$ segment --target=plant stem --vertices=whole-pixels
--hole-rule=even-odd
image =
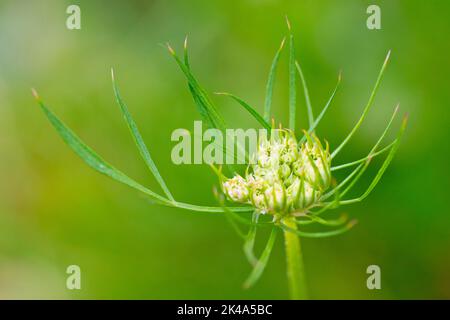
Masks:
[[[285,242],[285,246],[287,261],[287,274],[290,297],[293,300],[303,300],[308,298],[305,277],[300,240],[297,234],[286,230],[284,232]],[[292,218],[287,218],[283,220],[284,224],[290,228],[297,230],[297,226],[295,222]]]

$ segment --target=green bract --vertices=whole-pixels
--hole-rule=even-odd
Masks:
[[[260,138],[257,153],[253,156],[255,164],[249,165],[245,179],[239,175],[227,180],[222,183],[223,190],[229,200],[253,205],[261,214],[268,213],[280,217],[287,215],[299,215],[304,214],[317,203],[325,191],[330,187],[331,177],[331,157],[328,150],[328,144],[324,147],[315,134],[310,135],[306,133],[307,141],[300,145],[291,130],[274,130],[268,140],[265,136]]]

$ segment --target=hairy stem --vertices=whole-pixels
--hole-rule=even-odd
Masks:
[[[298,300],[307,299],[307,293],[305,277],[305,273],[303,264],[302,253],[300,244],[300,240],[297,234],[287,230],[284,231],[285,242],[285,246],[287,261],[287,274],[289,290],[290,294],[290,298],[294,300]],[[287,218],[282,222],[291,229],[297,230],[297,225],[293,219],[294,218]]]

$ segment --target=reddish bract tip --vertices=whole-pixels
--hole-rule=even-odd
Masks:
[[[167,44],[166,44],[169,51],[172,55],[175,55],[175,51],[173,49],[168,42]]]
[[[355,220],[351,220],[348,224],[349,227],[352,227],[358,223],[358,220],[354,219]]]
[[[279,50],[283,49],[285,43],[285,39],[286,39],[284,36],[281,42]]]

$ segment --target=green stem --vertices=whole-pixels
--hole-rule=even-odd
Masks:
[[[284,231],[285,241],[285,245],[287,260],[287,275],[290,294],[290,298],[294,300],[300,300],[307,299],[307,293],[305,277],[300,240],[297,234],[287,230]],[[297,230],[297,225],[292,218],[287,218],[282,222],[291,229]]]

